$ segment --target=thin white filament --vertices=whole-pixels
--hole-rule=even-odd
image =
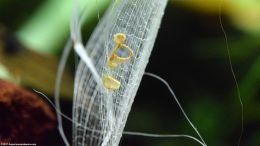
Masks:
[[[56,109],[58,125],[58,129],[61,136],[66,146],[68,146],[70,145],[64,133],[62,122],[62,118],[60,114],[57,114],[61,112],[60,103],[60,90],[62,79],[63,74],[68,57],[72,47],[72,43],[71,39],[69,39],[63,50],[63,52],[59,63],[57,72],[56,76],[55,87],[54,92],[55,104],[57,108],[54,109]]]
[[[179,107],[184,116],[188,122],[197,134],[201,140],[204,145],[206,146],[206,144],[202,137],[197,129],[193,124],[182,107],[177,97],[167,82],[162,78],[157,75],[156,75],[152,73],[145,72],[145,75],[147,75],[151,77],[155,78],[159,80],[164,84],[165,84],[172,95],[174,99]]]
[[[72,120],[71,118],[64,114],[61,110],[57,108],[55,104],[44,94],[41,92],[34,89],[33,90],[33,91],[39,94],[47,100],[55,110],[57,114],[57,116],[61,116],[63,117],[74,124],[76,124],[76,125],[86,129],[92,131],[100,133],[101,133],[103,132],[92,129],[80,124],[80,123],[77,122]]]
[[[84,46],[80,43],[76,42],[74,46],[74,49],[77,54],[84,62],[88,67],[93,75],[93,76],[95,80],[101,88],[102,86],[103,88],[102,81],[102,80],[95,67],[91,59],[88,55],[86,51],[85,50]]]
[[[193,140],[197,142],[203,146],[207,146],[206,145],[196,138],[192,136],[183,134],[155,134],[151,133],[135,132],[125,131],[124,134],[127,135],[140,136],[145,137],[160,138],[179,138],[183,137],[184,138],[188,138]]]
[[[71,24],[70,25],[71,39],[75,42],[73,43],[80,42],[81,42],[80,27],[81,25],[79,21],[79,13],[78,15],[79,11],[78,13],[79,8],[78,4],[78,0],[74,0],[72,12]]]
[[[104,89],[102,85],[102,80],[95,67],[91,59],[85,49],[84,45],[82,44],[80,32],[81,25],[83,22],[83,18],[78,18],[80,17],[79,14],[78,9],[79,11],[78,0],[74,0],[73,12],[71,24],[71,38],[73,41],[74,45],[74,50],[76,53],[80,58],[87,66],[90,70],[93,75],[94,78],[97,83],[101,88],[102,89]]]
[[[220,1],[219,12],[219,20],[220,26],[224,36],[225,40],[226,47],[228,58],[228,60],[230,68],[235,84],[237,92],[237,96],[240,104],[241,110],[241,129],[237,145],[239,146],[241,142],[241,140],[243,136],[244,126],[244,107],[242,99],[240,90],[237,79],[236,75],[233,68],[233,65],[231,57],[231,50],[229,46],[228,39],[226,32],[223,25],[222,18],[222,6],[223,0]]]

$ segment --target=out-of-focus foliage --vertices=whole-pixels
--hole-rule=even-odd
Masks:
[[[204,13],[216,14],[219,13],[220,4],[222,5],[222,9],[225,10],[228,6],[229,4],[228,0],[170,0],[170,1],[172,5],[181,4],[181,5],[201,12]],[[224,12],[226,11],[222,11]]]
[[[251,35],[256,35],[260,36],[260,1],[256,0],[176,0],[171,0],[171,4],[179,3],[183,5],[205,13],[217,14],[220,12],[220,8],[222,14],[227,15],[234,24],[235,25],[243,31]]]
[[[31,19],[24,24],[16,33],[20,40],[24,43],[29,47],[36,50],[46,53],[51,53],[56,51],[53,50],[61,50],[57,48],[59,48],[64,41],[69,35],[69,30],[70,20],[72,16],[72,12],[73,0],[63,0],[62,2],[59,0],[45,0],[45,2],[40,6],[36,12],[31,15]],[[79,0],[81,6],[86,6],[88,16],[86,21],[90,22],[91,20],[96,19],[97,14],[102,12],[107,5],[109,1],[105,0],[102,2],[98,2],[95,0]]]
[[[0,74],[1,78],[7,79],[8,80],[12,80],[12,77],[10,77],[10,73],[9,72],[4,66],[0,64]]]
[[[58,60],[54,56],[46,55],[33,51],[24,47],[11,33],[7,31],[3,28],[0,28],[0,62],[3,69],[2,72],[3,77],[16,83],[28,86],[38,90],[40,90],[51,95],[53,94],[54,84],[56,76],[56,72],[58,64]],[[61,93],[63,97],[72,97],[73,81],[72,73],[68,70],[65,70],[64,75],[63,81],[61,89]]]
[[[258,0],[232,0],[227,10],[226,10],[228,14],[235,24],[242,30],[252,35],[256,35],[260,36],[260,1]]]

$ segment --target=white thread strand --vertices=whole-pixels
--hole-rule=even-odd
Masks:
[[[159,80],[164,84],[165,84],[172,95],[178,106],[186,119],[191,126],[199,137],[204,145],[206,145],[205,141],[204,140],[197,129],[193,124],[187,115],[180,103],[177,97],[167,82],[162,78],[157,75],[151,73],[145,72],[145,75],[147,75],[151,77],[155,78]]]
[[[229,46],[228,41],[227,35],[222,22],[222,3],[223,1],[222,0],[220,1],[219,10],[219,21],[221,30],[223,33],[225,40],[226,48],[228,57],[228,61],[231,73],[233,77],[235,85],[237,92],[237,98],[238,98],[241,109],[241,116],[240,114],[241,122],[241,129],[237,145],[240,146],[241,141],[243,136],[244,126],[244,107],[241,95],[240,90],[237,79],[235,72],[233,68],[231,56],[231,50]]]
[[[56,109],[58,125],[58,129],[61,136],[66,146],[68,146],[70,145],[64,133],[63,129],[62,118],[59,113],[58,111],[61,111],[60,104],[60,90],[62,79],[63,74],[68,57],[72,47],[72,41],[69,39],[63,50],[63,51],[59,64],[56,76],[55,86],[54,91],[55,104],[57,108],[54,109]]]

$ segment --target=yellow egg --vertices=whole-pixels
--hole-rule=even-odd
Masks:
[[[103,76],[103,83],[104,87],[107,87],[105,88],[110,89],[115,90],[120,88],[121,83],[110,75],[106,74],[104,75]]]

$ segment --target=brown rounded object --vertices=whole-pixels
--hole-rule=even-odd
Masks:
[[[36,144],[43,140],[45,136],[47,136],[49,132],[53,131],[56,125],[56,119],[55,115],[46,102],[40,97],[35,94],[1,79],[0,80],[0,143],[34,143]]]

